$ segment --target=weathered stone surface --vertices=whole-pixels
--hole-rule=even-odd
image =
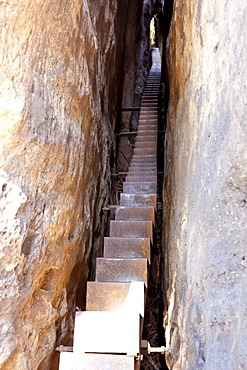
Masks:
[[[1,337],[0,366],[2,370],[51,369],[51,354],[56,344],[70,342],[77,294],[80,299],[77,304],[83,304],[84,288],[90,265],[94,265],[94,257],[100,249],[106,218],[100,209],[108,203],[110,184],[110,160],[114,150],[113,130],[116,119],[117,88],[120,76],[115,71],[122,59],[121,50],[128,1],[53,1],[33,1],[15,0],[10,2],[1,2],[0,16],[1,32],[0,57],[0,146],[1,178],[0,219],[1,306],[0,329]]]
[[[176,1],[174,5],[174,15],[169,41],[168,58],[170,93],[169,117],[165,145],[166,158],[165,175],[164,208],[165,212],[166,275],[168,310],[166,321],[166,341],[172,352],[167,358],[171,369],[210,370],[246,369],[247,316],[246,239],[246,79],[247,46],[246,13],[247,5],[246,1],[225,2],[220,0],[209,2],[205,0],[197,1]]]

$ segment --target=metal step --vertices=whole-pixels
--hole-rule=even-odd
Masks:
[[[117,353],[128,354],[134,356],[140,353],[140,337],[141,317],[138,313],[122,312],[94,311],[84,311],[80,312],[76,312],[74,334],[74,342],[73,349],[74,353],[83,353],[87,352],[100,353]]]
[[[152,221],[127,221],[115,220],[111,220],[110,223],[110,237],[130,237],[137,238],[139,237],[150,238],[150,239],[152,243],[153,233],[153,225]]]
[[[122,258],[124,259],[116,258],[96,258],[96,281],[103,282],[132,282],[137,281],[144,282],[147,287],[147,278],[148,274],[147,263],[147,259],[143,258]]]
[[[156,210],[157,199],[156,201],[156,194],[122,194],[124,193],[120,194],[120,205],[131,206],[154,206]]]
[[[150,242],[150,238],[126,238],[104,237],[104,257],[107,258],[146,258],[150,264],[151,259]]]
[[[136,139],[135,143],[142,142],[155,142],[157,145],[157,139],[158,139],[157,135],[150,135],[146,136],[136,137]]]
[[[137,142],[135,146],[135,148],[156,148],[157,146],[156,142],[154,140],[153,142],[147,141],[143,141],[141,142]]]
[[[149,148],[135,148],[134,150],[134,154],[138,155],[139,153],[139,155],[142,154],[152,154],[156,155],[157,151],[157,149],[155,148],[147,149]]]
[[[149,175],[153,176],[157,176],[157,171],[152,169],[142,168],[136,169],[138,168],[132,169],[134,168],[129,168],[128,175],[132,176],[133,175],[140,176],[144,175],[143,176]]]
[[[157,183],[157,174],[153,175],[140,175],[130,174],[126,176],[126,181],[133,182],[141,183],[142,182],[147,182],[152,181],[150,182],[156,181]]]
[[[121,206],[116,208],[115,213],[115,220],[130,221],[152,221],[154,224],[155,218],[155,216],[154,207],[150,206],[138,207],[121,207]],[[155,182],[151,184],[155,184],[157,188],[157,182],[156,184]],[[132,184],[136,184],[135,181],[134,183],[130,183]],[[126,184],[125,182],[124,185]]]
[[[137,136],[153,136],[157,135],[157,130],[153,130],[149,129],[151,130],[138,130],[138,132]]]
[[[138,370],[135,358],[124,355],[116,355],[94,354],[80,354],[72,352],[62,352],[60,355],[60,359],[59,370],[120,370]]]
[[[87,285],[86,308],[87,311],[108,311],[135,312],[139,313],[144,318],[145,298],[145,293],[146,289],[143,282],[119,283],[121,282],[97,282],[88,282]]]
[[[142,194],[142,193],[149,194],[153,194],[157,192],[157,183],[155,182],[143,182],[139,184],[131,182],[125,182],[123,185],[123,192],[129,194],[139,193]]]
[[[157,171],[157,166],[152,164],[150,167],[144,165],[140,163],[141,164],[136,164],[130,165],[129,170],[128,172],[131,173],[140,172],[144,171],[146,173],[151,172],[156,173]]]
[[[133,168],[136,167],[145,167],[149,170],[150,168],[155,167],[156,170],[156,162],[155,164],[151,162],[141,163],[142,162],[136,163],[131,161],[130,167],[131,165]]]

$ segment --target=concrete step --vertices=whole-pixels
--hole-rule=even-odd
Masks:
[[[119,283],[111,282],[87,282],[86,311],[114,311],[135,312],[139,313],[144,318],[145,300],[145,295],[146,291],[145,287],[144,282]]]
[[[136,362],[134,357],[129,357],[125,355],[116,355],[94,354],[81,354],[70,352],[62,352],[60,355],[60,359],[59,370],[104,370],[133,370],[137,369],[135,362]]]
[[[156,198],[156,194],[125,194],[121,193],[120,196],[120,205],[129,206],[154,206],[156,210],[156,205],[157,201]]]
[[[140,176],[133,174],[129,174],[128,176],[127,174],[126,181],[141,183],[142,182],[152,181],[156,181],[157,183],[157,175],[140,175]]]
[[[138,193],[143,194],[141,193],[149,194],[153,194],[157,192],[157,183],[155,182],[143,182],[139,184],[131,182],[125,182],[123,185],[123,192],[127,194],[131,194]]]
[[[115,209],[115,220],[130,221],[152,221],[154,224],[155,218],[155,216],[154,207],[150,206],[140,207],[122,207],[120,206]],[[157,187],[157,183],[154,182],[153,184]],[[135,183],[130,183],[133,184],[137,184]],[[125,182],[124,185],[126,184]]]
[[[138,313],[120,312],[92,311],[85,311],[81,312],[76,312],[74,334],[74,345],[73,347],[74,353],[83,353],[87,352],[100,353],[125,353],[132,355],[139,353],[140,343],[140,326],[141,318]]]
[[[124,238],[104,237],[104,257],[109,258],[146,258],[150,264],[151,259],[150,242],[150,238]]]
[[[147,287],[148,272],[147,259],[143,258],[122,258],[124,259],[116,258],[96,258],[96,281],[103,282],[125,282],[129,283],[135,281],[144,282]]]
[[[110,223],[110,237],[123,237],[140,238],[138,237],[150,238],[150,239],[152,243],[153,233],[153,225],[152,221],[129,221],[111,220]]]

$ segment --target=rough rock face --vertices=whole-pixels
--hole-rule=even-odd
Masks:
[[[0,243],[1,282],[0,325],[1,344],[0,357],[0,368],[4,370],[50,369],[50,357],[55,345],[70,340],[73,327],[73,316],[75,309],[75,295],[79,296],[76,304],[83,304],[84,287],[89,271],[89,266],[93,267],[93,257],[99,252],[106,218],[101,210],[108,202],[110,190],[110,163],[114,150],[114,139],[113,132],[116,115],[118,76],[115,72],[122,58],[122,42],[128,1],[74,1],[15,1],[1,3],[0,12],[1,35],[0,58],[0,126],[1,150]]]
[[[166,279],[168,310],[166,321],[166,340],[172,351],[167,358],[170,368],[177,369],[237,370],[246,368],[247,317],[246,238],[246,67],[246,41],[247,37],[246,24],[246,1],[226,2],[219,0],[212,2],[206,0],[196,1],[186,0],[182,2],[177,0],[174,4],[174,12],[168,48],[168,56],[170,87],[170,99],[168,123],[165,145],[166,158],[165,173],[164,206],[165,213]]]

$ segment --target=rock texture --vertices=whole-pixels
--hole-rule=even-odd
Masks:
[[[117,96],[120,79],[115,70],[121,69],[123,38],[128,1],[72,1],[31,1],[16,0],[1,2],[0,11],[1,36],[0,55],[0,160],[1,164],[0,211],[0,282],[1,286],[0,321],[1,348],[0,353],[0,366],[1,370],[52,369],[51,356],[55,345],[70,343],[77,294],[77,305],[83,305],[85,281],[89,275],[89,267],[93,271],[95,256],[99,255],[106,219],[101,207],[107,206],[110,193],[110,162],[113,158]]]
[[[247,358],[246,344],[247,340],[246,251],[246,179],[246,49],[246,13],[247,5],[246,0],[233,2],[217,0],[213,2],[187,0],[183,2],[176,0],[174,4],[173,20],[168,43],[168,59],[170,90],[170,98],[168,124],[165,145],[166,158],[165,171],[164,206],[165,211],[166,279],[168,310],[165,321],[167,346],[171,347],[171,352],[166,358],[171,369],[206,370],[238,370],[246,368]]]

